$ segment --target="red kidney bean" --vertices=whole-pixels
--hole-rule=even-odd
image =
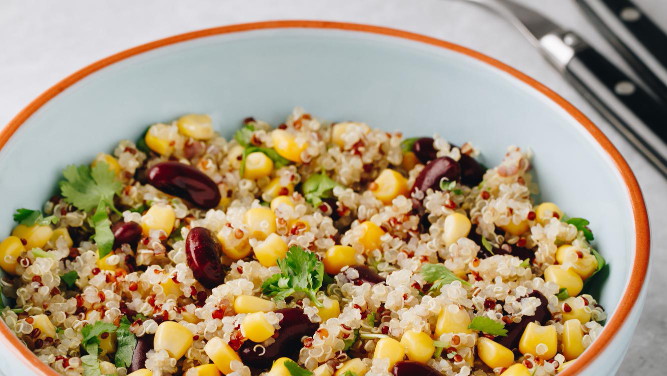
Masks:
[[[131,373],[135,371],[140,369],[145,368],[145,364],[148,352],[153,349],[154,339],[154,335],[150,334],[146,334],[141,337],[137,337],[137,342],[133,352],[131,363],[127,373]]]
[[[358,272],[359,276],[358,280],[372,284],[382,283],[386,280],[376,272],[370,268],[366,266],[362,265],[357,266],[352,266],[349,268],[354,269]]]
[[[394,376],[442,376],[442,374],[433,368],[425,364],[415,361],[400,361],[395,364],[392,372]]]
[[[491,252],[484,247],[482,241],[482,236],[476,232],[476,226],[473,226],[468,237],[481,247],[477,254],[477,258],[484,259],[496,255],[510,255],[515,256],[523,260],[527,259],[534,260],[535,254],[533,250],[524,247],[520,247],[515,244],[503,244],[499,247],[492,246]]]
[[[473,187],[478,185],[483,179],[484,174],[486,170],[479,162],[472,157],[465,154],[462,154],[460,159],[458,163],[459,163],[461,170],[461,183],[468,186]]]
[[[450,181],[458,180],[460,177],[460,168],[458,163],[449,157],[442,157],[429,161],[417,177],[414,184],[411,189],[410,193],[411,197],[415,191],[419,190],[423,192],[430,188],[436,190],[440,189],[439,185],[442,179],[445,178]],[[422,206],[420,200],[413,199],[413,206],[417,208]]]
[[[128,244],[134,248],[136,247],[142,235],[142,227],[138,223],[130,221],[132,222],[119,222],[113,225],[111,229],[113,234],[115,238],[113,247],[116,248],[120,247],[123,244]]]
[[[209,209],[215,207],[219,204],[221,197],[217,184],[208,176],[194,167],[178,162],[170,162],[159,163],[150,168],[147,173],[147,179],[149,183],[165,193],[189,200],[196,206],[205,209]]]
[[[412,150],[420,161],[423,163],[426,163],[432,160],[437,158],[437,151],[434,146],[434,139],[429,137],[425,137],[417,140],[413,145]]]
[[[286,357],[296,360],[303,345],[301,341],[303,337],[308,337],[313,335],[319,326],[318,324],[312,323],[300,308],[286,308],[277,310],[276,313],[283,313],[283,318],[280,322],[280,329],[274,343],[262,349],[255,349],[257,343],[247,340],[240,348],[238,353],[243,363],[248,366],[255,369],[268,369],[277,358]]]
[[[514,322],[505,326],[508,332],[507,336],[499,337],[495,337],[494,341],[510,349],[514,349],[518,348],[521,337],[527,326],[531,322],[539,322],[542,326],[551,318],[551,314],[548,309],[548,301],[539,291],[535,290],[526,297],[535,297],[540,300],[540,304],[536,309],[535,314],[530,316],[523,316],[518,323]]]
[[[212,233],[208,229],[201,227],[195,227],[190,230],[186,239],[186,255],[188,266],[192,269],[194,277],[198,281],[205,287],[211,289],[223,283],[224,282],[225,272],[219,256],[222,254],[222,249],[220,244]]]

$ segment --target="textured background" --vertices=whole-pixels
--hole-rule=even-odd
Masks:
[[[667,281],[667,273],[659,272],[667,266],[667,232],[662,231],[667,225],[667,182],[660,176],[552,69],[519,33],[502,20],[477,7],[454,0],[220,0],[191,1],[71,0],[48,1],[26,0],[0,0],[0,125],[5,124],[31,100],[63,77],[92,62],[129,47],[179,33],[221,25],[275,19],[317,19],[364,23],[398,28],[455,42],[478,50],[513,66],[542,82],[576,105],[600,127],[620,150],[635,172],[645,194],[652,227],[652,274],[646,307],[628,354],[619,375],[662,375],[667,367],[667,357],[663,356],[667,345],[667,297],[664,292]],[[522,0],[566,26],[578,32],[604,53],[620,62],[609,46],[589,24],[571,0]],[[667,30],[667,0],[636,0],[656,21]]]

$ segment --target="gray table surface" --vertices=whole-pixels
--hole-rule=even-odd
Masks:
[[[0,8],[0,125],[5,124],[31,100],[66,75],[96,60],[129,47],[178,33],[227,24],[276,19],[317,19],[365,23],[403,29],[458,43],[485,53],[519,69],[550,87],[577,106],[599,126],[626,158],[637,176],[646,199],[652,228],[652,273],[646,307],[619,375],[662,375],[667,367],[667,359],[664,355],[667,343],[667,297],[664,292],[667,281],[667,273],[659,271],[667,266],[667,233],[661,230],[667,226],[667,182],[564,81],[518,33],[502,20],[474,6],[453,0],[217,0],[192,1],[70,0],[49,1],[27,0],[1,0]],[[570,28],[576,30],[599,49],[619,63],[620,59],[587,21],[571,0],[522,0]],[[657,23],[667,29],[667,0],[636,0],[637,4],[649,12]]]

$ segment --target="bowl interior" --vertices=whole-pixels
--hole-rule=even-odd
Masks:
[[[602,290],[601,303],[612,314],[619,302],[630,274],[635,244],[631,206],[621,177],[604,151],[574,118],[550,99],[511,75],[465,55],[442,48],[392,37],[351,31],[288,28],[218,35],[163,47],[116,63],[83,79],[50,101],[25,122],[0,152],[0,210],[4,218],[0,223],[0,233],[7,234],[12,228],[11,213],[19,207],[38,208],[52,193],[63,169],[67,164],[88,162],[100,151],[110,151],[121,138],[136,139],[149,124],[192,112],[211,114],[219,132],[230,137],[244,117],[251,116],[277,124],[297,105],[318,116],[331,121],[356,120],[388,130],[399,130],[409,136],[440,134],[453,143],[470,141],[481,149],[483,162],[492,166],[501,159],[510,144],[532,149],[534,153],[534,173],[540,184],[542,199],[557,202],[568,216],[588,218],[596,237],[596,245],[610,264],[610,274]]]

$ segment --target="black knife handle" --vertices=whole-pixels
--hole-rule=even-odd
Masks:
[[[585,98],[595,106],[599,112],[645,156],[654,164],[663,175],[667,178],[667,108],[661,105],[645,90],[593,48],[587,45],[577,48],[574,55],[565,67],[565,76]]]
[[[638,7],[630,0],[578,0],[576,1],[605,37],[661,99],[667,105],[667,34],[658,26]]]

